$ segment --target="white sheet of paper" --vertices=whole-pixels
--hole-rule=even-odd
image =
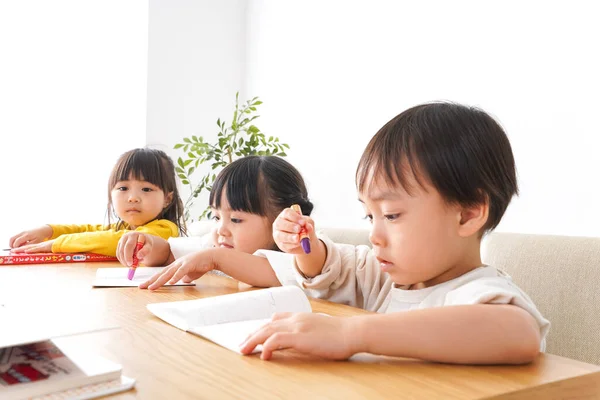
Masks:
[[[283,312],[312,312],[309,300],[302,290],[296,286],[283,286],[204,298],[193,300],[188,300],[172,302],[152,303],[147,305],[148,310],[158,317],[182,330],[189,330],[193,328],[243,321],[256,320],[270,318],[274,313]]]
[[[256,331],[272,319],[268,318],[266,319],[248,320],[214,325],[191,328],[189,332],[199,335],[217,344],[240,354],[240,345],[248,336]],[[258,345],[251,353],[257,353],[262,351],[262,345]]]
[[[101,268],[97,269],[95,279],[92,283],[93,287],[136,287],[147,280],[151,277],[166,267],[137,267],[133,280],[128,280],[127,277],[129,268]],[[180,281],[172,285],[163,285],[166,286],[195,286],[195,282],[187,283]]]

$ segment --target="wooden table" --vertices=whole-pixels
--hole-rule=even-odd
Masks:
[[[308,357],[290,350],[275,352],[272,362],[261,361],[257,355],[241,356],[194,335],[183,332],[155,317],[145,307],[147,303],[184,300],[226,294],[250,289],[234,280],[214,275],[207,275],[199,280],[196,287],[171,287],[152,292],[135,288],[91,288],[96,268],[119,266],[114,263],[89,263],[85,264],[60,264],[37,266],[0,267],[0,305],[59,301],[82,302],[93,318],[113,318],[122,328],[75,336],[70,339],[92,347],[100,354],[123,365],[123,374],[137,379],[135,390],[110,397],[116,399],[213,399],[217,398],[262,399],[298,398],[309,399],[395,398],[410,399],[478,399],[483,398],[506,399],[583,399],[600,398],[600,367],[548,354],[540,355],[534,363],[522,366],[458,366],[360,354],[345,362],[334,362]],[[358,315],[366,311],[311,298],[312,310],[340,316]]]

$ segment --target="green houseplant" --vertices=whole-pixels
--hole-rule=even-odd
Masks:
[[[184,204],[186,223],[194,222],[191,209],[198,196],[204,191],[209,192],[218,172],[224,167],[238,158],[250,155],[269,155],[286,156],[285,149],[289,149],[289,145],[280,142],[278,137],[271,136],[267,137],[253,122],[258,118],[257,107],[262,103],[257,96],[240,105],[238,91],[235,98],[235,107],[230,125],[219,118],[216,123],[219,128],[216,140],[212,142],[207,141],[201,136],[183,137],[183,143],[175,144],[174,149],[179,149],[185,154],[177,159],[176,170],[182,184],[189,188],[190,194]],[[196,173],[202,164],[209,164],[211,170],[198,177]],[[210,216],[210,207],[206,207],[197,220]]]

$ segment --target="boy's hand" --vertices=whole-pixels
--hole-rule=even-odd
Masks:
[[[314,226],[314,222],[310,217],[301,215],[290,208],[285,208],[279,215],[273,223],[273,239],[280,250],[287,253],[301,255],[305,254],[300,242],[301,239],[300,234],[302,228],[305,228],[311,243],[311,248],[315,248],[319,241],[315,233]]]
[[[309,313],[280,313],[274,315],[271,321],[247,338],[240,346],[240,351],[244,354],[250,354],[258,344],[263,344],[261,358],[268,361],[272,356],[273,351],[291,348],[297,351],[329,359],[342,360],[346,359],[359,351],[352,334],[352,318],[345,317],[332,317],[324,315]]]
[[[168,283],[173,284],[181,280],[187,284],[201,277],[206,273],[214,269],[215,265],[211,250],[207,249],[194,253],[190,254],[178,259],[161,271],[140,285],[139,288],[144,289],[155,290]]]
[[[49,225],[45,225],[35,229],[21,232],[17,234],[10,238],[9,243],[9,247],[12,249],[18,248],[22,246],[30,244],[34,244],[42,242],[47,239],[51,238],[53,234],[53,229]]]
[[[49,240],[41,243],[29,244],[16,248],[11,250],[11,252],[16,253],[24,253],[28,254],[35,253],[52,253],[52,245],[55,240]]]
[[[144,243],[143,245],[136,254],[137,259],[141,264],[145,256],[146,256],[152,252],[155,240],[163,239],[153,235],[132,231],[124,234],[120,239],[117,246],[116,256],[120,263],[128,267],[131,267],[133,263],[133,253],[139,240]]]

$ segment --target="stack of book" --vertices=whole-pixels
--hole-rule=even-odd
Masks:
[[[104,262],[117,261],[116,257],[90,253],[34,253],[30,254],[22,253],[13,253],[7,250],[0,252],[0,265],[11,265],[34,264],[61,263],[95,262]]]
[[[95,326],[82,318],[77,322],[66,325],[65,321],[74,319],[71,315],[44,318],[37,313],[22,307],[15,308],[1,306],[0,311],[0,319],[3,323],[0,332],[0,399],[5,400],[36,399],[89,399],[130,389],[136,382],[132,379],[121,375],[122,369],[121,365],[98,356],[82,345],[71,335],[112,328],[116,326]]]

